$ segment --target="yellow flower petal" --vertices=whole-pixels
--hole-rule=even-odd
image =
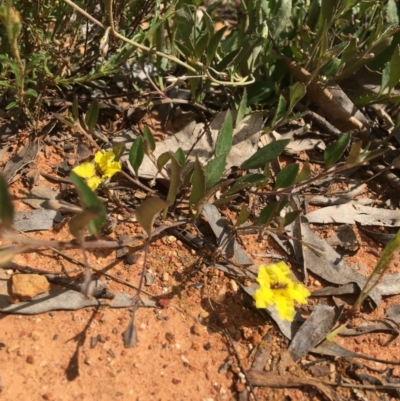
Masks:
[[[307,304],[307,299],[311,294],[302,284],[294,282],[291,277],[291,273],[290,269],[285,262],[282,261],[276,264],[266,265],[260,265],[257,280],[260,285],[253,296],[256,302],[256,308],[263,308],[275,305],[281,319],[292,321],[295,314],[294,303],[297,302],[303,304]]]
[[[274,304],[274,295],[271,289],[267,288],[259,287],[261,288],[258,288],[253,296],[256,302],[256,307],[259,308],[267,308],[272,305]]]
[[[95,190],[103,181],[102,179],[96,176],[92,177],[87,180],[87,183],[90,188],[90,189]]]
[[[293,301],[291,299],[280,294],[281,295],[275,295],[275,307],[277,310],[280,318],[283,320],[293,321],[294,316],[295,314],[295,310]]]
[[[89,162],[79,165],[71,170],[74,172],[79,176],[83,178],[89,179],[96,175],[95,165],[92,163]]]
[[[98,151],[95,155],[95,162],[101,172],[103,176],[103,179],[107,178],[111,178],[113,175],[122,170],[122,163],[118,161],[114,161],[115,157],[115,153],[112,151],[103,152],[105,151]]]

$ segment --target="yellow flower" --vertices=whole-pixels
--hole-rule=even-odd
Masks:
[[[86,180],[89,187],[94,190],[103,182],[122,170],[122,166],[121,162],[115,160],[115,155],[113,151],[97,151],[94,158],[95,164],[88,162],[84,163],[74,168],[73,171],[78,175]]]
[[[295,314],[294,303],[307,304],[307,298],[312,294],[302,284],[294,282],[291,278],[291,273],[289,268],[285,262],[282,261],[276,264],[266,265],[260,265],[257,280],[260,286],[256,291],[253,296],[256,302],[256,308],[266,308],[270,306],[275,305],[279,315],[282,320],[294,321],[293,320]]]

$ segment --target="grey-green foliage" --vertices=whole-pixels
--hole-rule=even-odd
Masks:
[[[382,74],[382,91],[378,94],[362,96],[357,102],[361,104],[386,99],[399,81],[399,55],[400,35],[398,7],[395,1],[326,0],[310,1],[243,0],[236,5],[216,3],[200,8],[200,2],[175,0],[131,1],[116,0],[112,3],[117,31],[136,43],[149,49],[157,49],[160,54],[141,52],[131,43],[110,40],[108,54],[100,55],[100,44],[105,32],[88,23],[86,18],[63,1],[27,2],[22,0],[6,1],[6,5],[12,4],[13,18],[5,4],[0,7],[0,29],[5,39],[0,42],[0,95],[7,92],[7,108],[19,106],[28,111],[38,97],[48,89],[83,84],[121,73],[120,65],[147,62],[156,65],[161,79],[167,75],[176,67],[171,58],[164,58],[162,54],[179,58],[189,70],[187,82],[194,100],[203,101],[212,86],[249,85],[246,93],[248,105],[279,103],[277,118],[288,117],[294,105],[304,94],[300,87],[293,87],[289,74],[280,61],[281,54],[289,57],[318,78],[339,81],[350,76],[364,65]],[[85,6],[85,11],[104,23],[108,20],[107,12],[95,2],[90,2]],[[237,23],[219,30],[214,29],[222,6]],[[291,84],[289,104],[284,104],[282,96]],[[234,94],[237,105],[243,96],[243,90],[239,89]],[[391,101],[400,101],[397,96],[392,96]],[[148,26],[140,25],[145,19]]]

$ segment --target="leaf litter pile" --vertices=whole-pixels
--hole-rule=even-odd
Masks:
[[[342,114],[342,121],[321,117],[303,106],[298,118],[270,133],[265,127],[262,113],[243,114],[243,110],[214,113],[190,109],[190,119],[171,115],[166,122],[163,117],[163,105],[150,110],[139,108],[132,117],[128,103],[121,102],[118,113],[102,100],[87,108],[85,127],[56,113],[30,131],[15,133],[9,123],[1,126],[2,195],[9,189],[15,210],[9,239],[15,244],[22,243],[11,259],[4,250],[0,275],[0,387],[7,400],[28,392],[44,399],[65,400],[65,387],[73,397],[104,399],[183,399],[392,400],[400,398],[400,357],[398,340],[400,320],[400,274],[398,270],[396,233],[400,225],[397,167],[399,149],[360,151],[365,132],[372,132],[376,120]],[[257,310],[254,299],[260,286],[259,266],[281,266],[283,260],[291,270],[289,282],[306,289],[301,303],[293,292],[294,317],[285,318],[278,296]],[[385,273],[367,281],[387,244],[394,244]],[[105,204],[106,216],[99,239],[93,239],[85,229],[99,219]],[[359,310],[351,309],[366,284],[372,284]],[[287,285],[276,282],[269,289],[290,295]],[[359,128],[353,139],[335,127]],[[99,196],[88,200],[84,182]],[[324,98],[311,91],[314,103],[324,103]],[[97,132],[101,129],[110,133],[103,139]],[[302,82],[301,71],[295,71],[298,81]],[[8,197],[2,196],[4,212]],[[10,245],[6,237],[1,245]]]

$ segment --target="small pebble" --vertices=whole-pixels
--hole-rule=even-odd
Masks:
[[[177,384],[181,383],[181,380],[179,379],[173,378],[172,381],[172,383],[177,385]]]
[[[30,336],[32,339],[36,341],[40,339],[40,336],[38,332],[36,331],[32,331],[31,335]]]
[[[237,292],[238,290],[238,286],[235,280],[231,279],[229,282],[231,289],[233,292]]]
[[[32,364],[34,363],[34,359],[33,356],[29,355],[28,357],[27,355],[26,361],[27,363]]]
[[[164,272],[162,275],[162,281],[166,282],[169,280],[169,276],[170,277],[168,272]]]
[[[191,328],[191,333],[195,335],[201,336],[203,334],[204,330],[204,326],[199,323],[195,323]]]
[[[97,346],[98,341],[97,337],[92,336],[90,340],[90,348],[93,348],[91,349],[95,348],[96,344]]]
[[[170,332],[166,332],[165,335],[166,340],[171,344],[175,342],[175,336],[174,334]]]
[[[209,342],[205,344],[204,344],[203,348],[207,351],[209,351],[212,347],[212,346]]]
[[[52,393],[46,393],[42,395],[42,398],[47,401],[50,401],[54,399],[54,394]]]

